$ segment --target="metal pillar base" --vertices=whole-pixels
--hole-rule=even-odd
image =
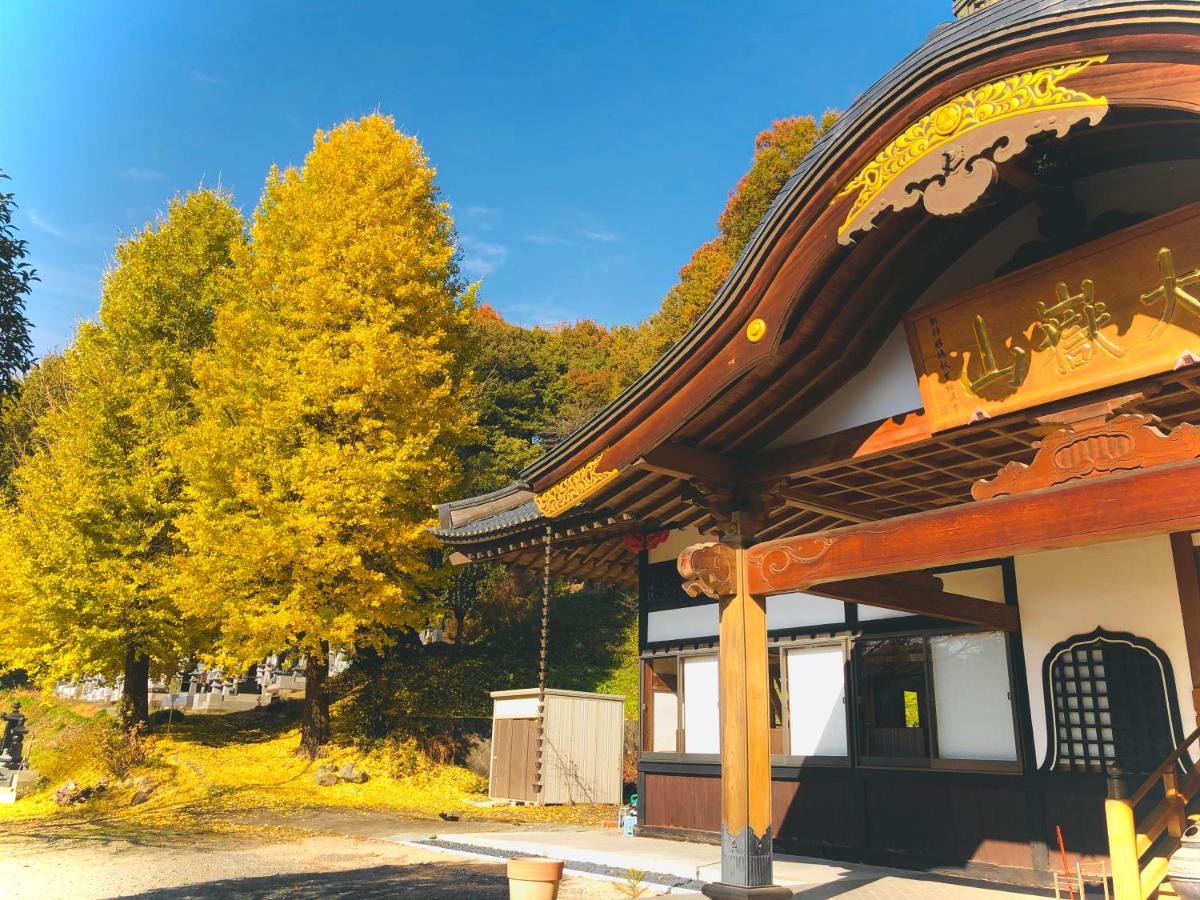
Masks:
[[[721,874],[723,883],[750,886],[770,885],[772,881],[773,836],[770,828],[759,838],[748,825],[738,834],[730,834],[723,823],[721,830]]]
[[[792,891],[772,884],[772,850],[773,838],[770,827],[761,838],[747,826],[738,835],[731,835],[722,823],[721,833],[722,843],[721,874],[724,881],[706,885],[702,890],[705,896],[719,900],[787,900],[792,897]]]
[[[791,900],[794,892],[788,888],[774,885],[753,887],[746,887],[721,883],[712,883],[702,887],[701,891],[704,896],[716,900]]]

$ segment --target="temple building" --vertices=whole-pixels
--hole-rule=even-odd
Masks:
[[[722,878],[705,892],[714,897],[790,897],[772,884],[772,849],[1042,884],[1067,858],[1110,871],[1118,900],[1153,897],[1196,791],[1197,708],[1200,696],[1200,224],[1200,3],[1102,0],[957,0],[955,16],[855,102],[792,175],[713,302],[682,340],[613,403],[498,492],[441,506],[438,536],[465,557],[636,587],[640,600],[640,833],[721,840]]]

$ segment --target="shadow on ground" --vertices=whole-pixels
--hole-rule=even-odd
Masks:
[[[473,900],[508,900],[508,884],[503,865],[457,865],[422,864],[403,866],[386,865],[328,873],[293,874],[227,879],[180,887],[156,889],[128,896],[137,900],[216,900],[220,898],[249,898],[303,900],[378,900],[397,897],[426,898],[430,900],[459,900],[469,891]]]
[[[159,713],[155,713],[153,734],[168,734],[176,739],[211,747],[260,743],[278,738],[280,734],[299,724],[302,717],[302,700],[277,700],[268,706],[219,714],[175,714],[168,728],[166,717]]]
[[[849,877],[830,883],[797,890],[791,900],[833,900],[844,897],[848,900],[947,900],[956,897],[984,897],[979,891],[997,892],[996,897],[1028,896],[1045,898],[1051,896],[1051,892],[1043,888],[1023,887],[976,880],[910,875],[901,880],[893,876],[865,877]]]

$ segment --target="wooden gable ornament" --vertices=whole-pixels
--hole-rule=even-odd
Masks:
[[[1185,423],[1169,431],[1162,430],[1154,417],[1137,414],[1124,414],[1111,419],[1093,421],[1084,427],[1064,429],[1047,437],[1034,445],[1037,451],[1032,463],[1009,462],[994,478],[974,483],[971,494],[975,500],[987,500],[997,496],[1023,493],[1075,480],[1099,477],[1122,471],[1141,469],[1200,457],[1200,427]]]
[[[887,212],[907,209],[921,202],[930,214],[942,216],[964,213],[997,181],[997,165],[1025,152],[1032,136],[1052,132],[1060,139],[1079,123],[1097,124],[1108,114],[1108,101],[1070,88],[1065,82],[1091,66],[1108,61],[1106,55],[1072,60],[1030,71],[1020,72],[977,86],[934,109],[908,127],[872,159],[839,193],[833,202],[852,195],[855,199],[837,238],[842,245],[853,245],[858,235],[874,229],[877,220]]]

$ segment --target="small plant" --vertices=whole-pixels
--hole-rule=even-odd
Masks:
[[[427,774],[433,767],[432,761],[421,749],[415,738],[407,737],[392,740],[385,743],[380,754],[388,774],[394,779],[415,778]]]
[[[146,762],[148,755],[148,750],[143,735],[144,725],[139,723],[127,729],[120,726],[115,726],[107,730],[102,739],[100,748],[103,764],[112,776],[122,780],[128,777],[134,768]]]
[[[617,892],[621,895],[636,900],[646,895],[650,889],[643,883],[647,872],[633,868],[621,870],[620,875],[621,880],[615,884]]]

